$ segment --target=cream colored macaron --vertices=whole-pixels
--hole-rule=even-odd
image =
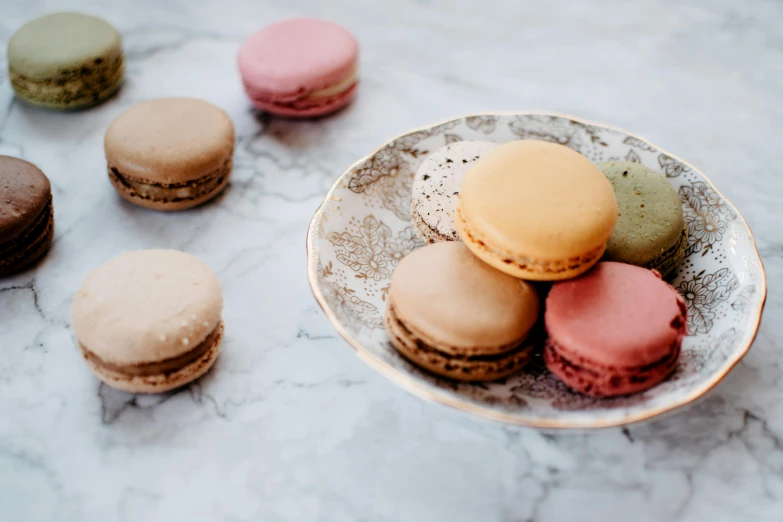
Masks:
[[[125,391],[146,393],[163,392],[186,384],[206,373],[218,357],[223,332],[222,309],[222,291],[218,280],[206,265],[191,255],[173,250],[141,250],[123,254],[99,267],[89,274],[73,298],[72,323],[78,346],[89,368],[108,385]]]
[[[514,373],[526,364],[532,352],[532,343],[526,342],[537,320],[539,312],[539,299],[535,290],[530,284],[496,270],[476,258],[462,242],[441,242],[416,250],[402,260],[393,273],[386,316],[387,332],[391,343],[402,355],[415,364],[441,376],[463,381],[491,381]]]
[[[444,241],[456,241],[460,239],[457,232],[455,222],[455,213],[461,184],[465,175],[480,157],[498,145],[490,142],[464,140],[446,145],[430,154],[417,171],[413,180],[411,200],[411,220],[415,230],[426,244]]]
[[[574,277],[588,270],[602,255],[617,220],[618,208],[612,186],[600,170],[580,154],[566,147],[542,141],[524,140],[503,144],[484,155],[464,177],[457,208],[456,223],[460,236],[475,255],[499,270],[519,278],[534,280],[560,280]]]

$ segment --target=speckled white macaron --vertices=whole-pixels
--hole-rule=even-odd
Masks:
[[[188,383],[206,373],[218,357],[223,332],[222,309],[222,291],[218,280],[208,267],[192,255],[173,250],[142,250],[123,254],[99,267],[89,274],[74,297],[72,312],[72,323],[78,346],[89,368],[102,380],[112,387],[132,392],[151,393],[168,391]]]
[[[494,143],[477,141],[460,141],[445,146],[432,153],[422,164],[415,175],[412,189],[411,216],[414,227],[424,241],[430,243],[445,241],[456,241],[460,239],[457,231],[454,217],[461,184],[466,173],[480,157],[498,145]]]

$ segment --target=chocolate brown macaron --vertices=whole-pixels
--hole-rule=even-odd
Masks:
[[[539,312],[539,298],[534,288],[528,283],[496,270],[475,257],[462,242],[442,242],[416,250],[402,260],[393,273],[386,315],[386,327],[390,342],[398,352],[413,363],[440,376],[462,381],[491,381],[510,375],[524,366],[532,354],[531,332],[536,324]]]
[[[205,101],[189,98],[161,98],[140,103],[121,114],[108,128],[104,142],[110,180],[121,197],[136,205],[156,210],[181,210],[199,205],[217,196],[225,188],[232,170],[235,133],[231,120],[224,111]]]
[[[54,217],[51,188],[48,178],[34,165],[23,160],[7,156],[0,156],[0,277],[16,273],[29,266],[45,254],[51,245],[54,233]]]

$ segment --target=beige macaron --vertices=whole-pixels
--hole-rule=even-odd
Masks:
[[[139,103],[121,114],[108,128],[104,141],[109,178],[120,196],[134,204],[156,210],[182,210],[201,204],[217,196],[226,186],[232,169],[235,134],[233,123],[224,111],[205,101],[188,98],[162,98]]]
[[[438,375],[461,381],[490,381],[512,374],[526,364],[532,352],[533,330],[539,314],[539,298],[534,288],[528,283],[505,274],[480,261],[460,242],[442,242],[418,249],[403,259],[393,273],[386,315],[387,332],[391,343],[403,356],[415,364]]]
[[[78,346],[88,366],[99,378],[112,387],[131,392],[151,393],[168,391],[188,383],[206,373],[218,356],[223,333],[222,308],[222,291],[218,280],[206,265],[191,255],[173,250],[142,250],[123,254],[99,267],[89,274],[73,298],[72,323]]]

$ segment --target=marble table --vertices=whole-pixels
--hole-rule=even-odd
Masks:
[[[128,58],[128,81],[118,96],[99,108],[67,115],[36,110],[16,102],[6,79],[5,42],[26,19],[61,7],[51,0],[3,0],[0,18],[0,151],[37,163],[52,179],[57,220],[55,245],[45,262],[34,270],[0,281],[0,521],[476,521],[783,521],[783,294],[783,212],[780,207],[783,122],[783,2],[752,0],[610,2],[602,0],[564,2],[422,1],[369,2],[362,0],[272,2],[199,0],[72,1],[69,7],[106,17],[122,31]],[[744,214],[755,234],[766,265],[770,290],[761,330],[749,354],[710,396],[684,411],[644,424],[595,432],[544,432],[492,424],[413,397],[367,367],[333,331],[312,297],[306,280],[304,240],[308,222],[328,187],[347,166],[388,139],[413,127],[473,111],[547,108],[633,130],[700,167]],[[102,387],[81,362],[69,327],[71,295],[90,269],[128,249],[177,248],[199,256],[216,272],[225,289],[225,350],[215,369],[191,387],[163,396],[133,396]],[[120,202],[106,178],[101,139],[109,122],[133,103],[158,96],[197,96],[229,112],[237,127],[236,171],[226,195],[196,211],[162,215]],[[302,14],[330,18],[350,28],[362,43],[362,82],[357,103],[331,118],[305,122],[282,121],[253,113],[243,95],[235,64],[236,50],[247,35],[267,22]]]

